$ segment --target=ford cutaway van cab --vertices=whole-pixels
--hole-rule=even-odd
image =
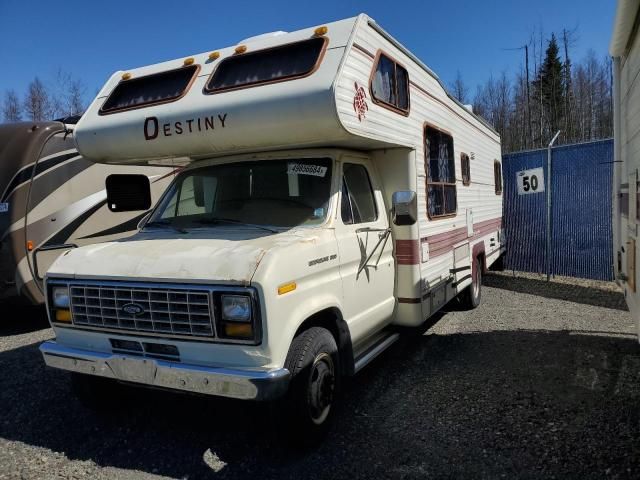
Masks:
[[[47,365],[73,372],[77,391],[86,397],[108,395],[109,385],[119,382],[249,400],[272,400],[284,403],[293,425],[317,435],[327,426],[340,377],[356,373],[397,339],[399,326],[419,326],[458,294],[472,308],[480,303],[482,274],[502,253],[500,139],[492,128],[447,94],[435,74],[366,15],[296,32],[259,36],[232,47],[113,75],[77,126],[75,134],[78,150],[97,163],[184,166],[133,237],[70,250],[53,264],[46,275],[47,306],[56,338],[40,346]],[[114,174],[107,181],[107,203],[113,211],[136,211],[150,195],[147,177]]]

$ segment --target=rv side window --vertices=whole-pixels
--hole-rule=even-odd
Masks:
[[[457,200],[453,138],[448,134],[428,126],[425,129],[425,158],[427,174],[427,211],[430,218],[434,218],[454,215],[457,210]]]
[[[303,77],[313,72],[319,63],[327,41],[326,38],[317,37],[311,39],[267,49],[231,56],[222,60],[211,76],[205,88],[205,92],[212,93],[228,90],[248,87],[266,83]]]
[[[371,92],[374,102],[398,112],[402,114],[408,114],[409,108],[409,79],[407,70],[389,57],[380,52],[371,82]]]
[[[501,163],[495,159],[494,164],[494,173],[495,191],[496,195],[498,195],[502,194],[502,178]]]
[[[185,94],[199,69],[197,64],[172,70],[121,81],[111,93],[100,109],[100,114],[107,114],[129,109],[138,108],[154,104],[165,103],[177,100]]]
[[[463,185],[467,186],[471,184],[470,169],[470,159],[468,155],[462,152],[461,157],[461,172]]]
[[[367,170],[363,165],[346,163],[343,168],[343,179],[342,190],[341,213],[342,219],[344,224],[354,224],[372,222],[377,220],[378,214],[373,191]]]

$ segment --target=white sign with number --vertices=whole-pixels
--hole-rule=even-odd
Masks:
[[[544,175],[543,168],[536,168],[534,169],[526,170],[517,172],[516,175],[518,194],[521,195],[544,192],[545,188],[544,181]]]

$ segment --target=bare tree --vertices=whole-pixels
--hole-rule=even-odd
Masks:
[[[458,70],[454,81],[450,86],[451,93],[457,100],[464,104],[465,104],[469,101],[468,96],[468,88],[465,84],[462,78],[460,70]]]
[[[7,90],[5,93],[3,105],[3,116],[5,122],[17,122],[21,120],[22,116],[22,110],[18,96],[14,90]]]
[[[37,76],[29,85],[27,91],[24,101],[24,111],[28,119],[32,121],[41,121],[51,119],[53,111],[49,95],[46,88]]]
[[[83,82],[79,79],[74,78],[72,75],[58,68],[54,82],[55,87],[53,91],[52,100],[53,107],[57,116],[61,117],[82,114],[85,108],[84,96],[86,92],[86,88]]]

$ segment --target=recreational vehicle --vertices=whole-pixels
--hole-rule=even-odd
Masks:
[[[64,121],[0,124],[0,292],[4,298],[18,294],[35,304],[44,303],[43,276],[50,264],[68,249],[83,245],[120,238],[135,232],[137,224],[145,213],[109,213],[106,203],[105,178],[111,173],[143,173],[152,177],[153,195],[156,200],[170,182],[172,169],[167,167],[144,167],[110,166],[89,162],[78,153],[73,140],[73,129],[77,118],[68,118]]]
[[[637,26],[640,5],[637,1],[627,0],[618,0],[613,33],[610,45],[610,53],[613,58],[614,135],[613,204],[613,259],[616,281],[623,289],[627,304],[636,322],[637,332],[640,336],[640,291],[638,282],[637,261],[640,247],[639,240],[640,209],[638,205],[638,195],[640,160],[637,154],[640,143],[640,117],[636,114],[640,108],[640,87],[635,79],[640,71],[640,37]]]
[[[113,380],[239,399],[270,400],[284,406],[293,427],[316,435],[326,427],[341,376],[355,374],[396,340],[402,327],[417,327],[459,294],[470,308],[480,304],[483,272],[500,257],[505,245],[502,233],[502,187],[500,137],[492,128],[449,95],[436,75],[423,63],[364,13],[357,17],[289,33],[266,34],[241,41],[235,45],[151,66],[117,72],[109,79],[75,129],[78,151],[96,163],[127,165],[185,165],[136,234],[128,239],[72,249],[53,264],[46,275],[47,304],[56,339],[40,346],[46,365],[73,372],[75,390],[88,401],[98,401]],[[107,203],[134,211],[137,199],[146,197],[148,185],[134,176],[113,177]]]

